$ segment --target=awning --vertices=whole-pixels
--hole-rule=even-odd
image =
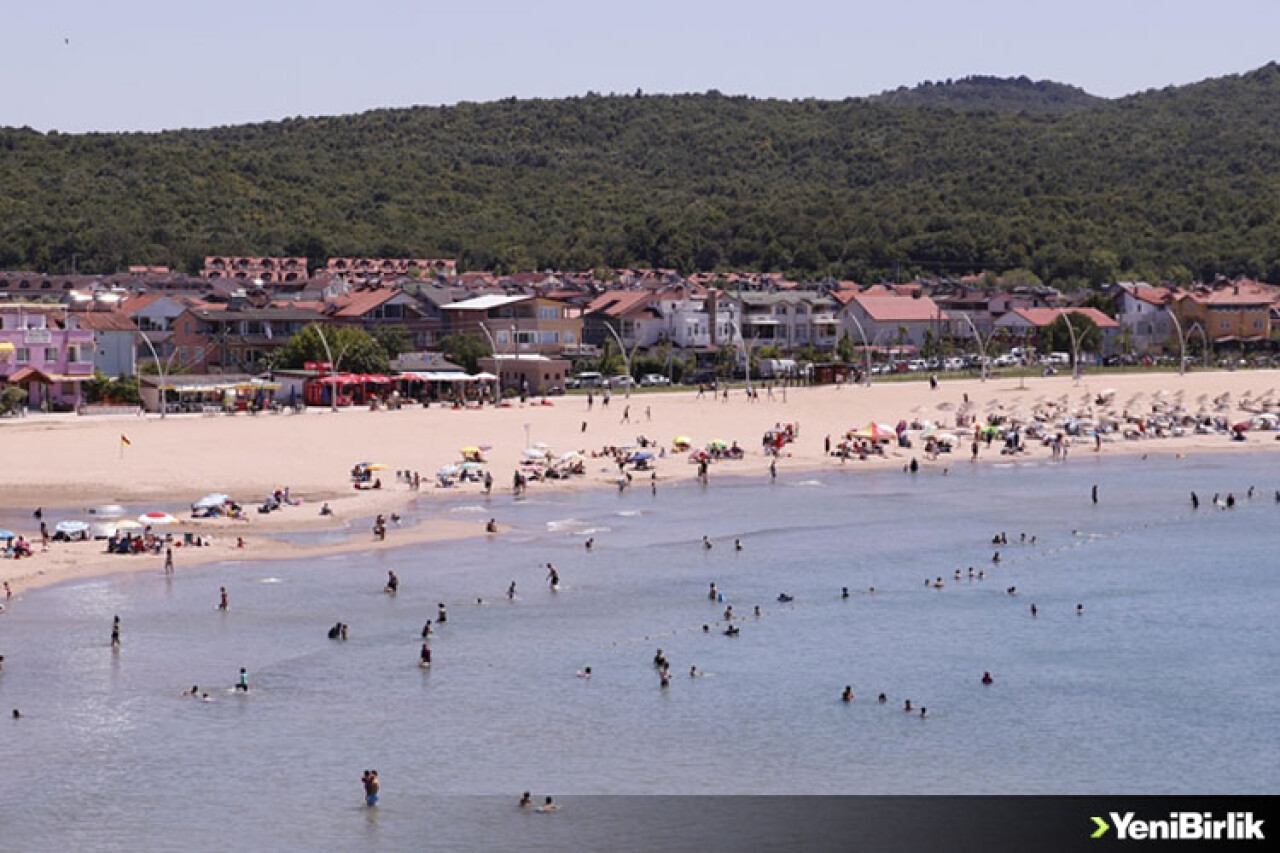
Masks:
[[[37,369],[30,367],[24,367],[11,374],[8,378],[8,382],[15,384],[21,384],[33,382],[45,383],[46,384],[55,381],[48,375]]]
[[[15,345],[9,342],[0,342],[0,355],[14,354],[16,350]]]
[[[747,318],[743,320],[743,325],[781,325],[781,321],[771,318]]]
[[[407,378],[413,380],[439,382],[466,382],[473,381],[478,378],[462,372],[418,371],[407,371],[402,373],[400,378]]]

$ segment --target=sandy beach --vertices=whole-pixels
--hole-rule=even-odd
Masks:
[[[178,549],[177,566],[220,560],[255,560],[353,552],[484,533],[482,519],[465,523],[443,518],[391,530],[385,542],[374,542],[370,533],[357,530],[340,543],[304,548],[272,537],[284,532],[342,526],[352,519],[393,513],[414,498],[480,493],[479,484],[436,489],[434,471],[460,459],[460,447],[485,444],[497,494],[510,493],[512,474],[529,444],[544,443],[553,454],[578,450],[589,456],[584,478],[533,483],[530,490],[615,486],[617,470],[610,460],[589,457],[604,446],[631,444],[643,435],[669,451],[657,464],[658,485],[696,476],[684,453],[669,453],[673,437],[687,434],[696,448],[715,438],[741,444],[746,458],[714,464],[711,474],[767,474],[769,459],[761,450],[762,434],[777,423],[799,423],[800,435],[779,460],[779,472],[840,466],[824,452],[824,441],[874,422],[929,421],[949,428],[967,396],[973,415],[1023,415],[1045,401],[1065,401],[1067,410],[1087,411],[1101,393],[1114,391],[1111,413],[1147,414],[1156,400],[1237,420],[1248,418],[1258,399],[1274,399],[1280,371],[1086,376],[1077,384],[1069,377],[942,380],[937,390],[924,381],[842,386],[762,390],[754,402],[736,388],[727,400],[685,392],[615,395],[606,407],[597,396],[590,410],[585,396],[552,398],[550,404],[462,410],[414,407],[393,411],[310,411],[302,415],[126,417],[36,417],[0,422],[5,461],[0,506],[29,519],[14,530],[37,541],[34,557],[0,563],[0,576],[16,590],[121,570],[159,570],[163,557],[107,555],[99,543],[55,543],[42,554],[33,508],[69,508],[111,503],[171,505],[188,503],[209,492],[226,492],[245,505],[249,521],[183,521],[175,530],[203,532],[213,541],[209,547]],[[1253,432],[1245,442],[1232,442],[1220,434],[1129,440],[1116,436],[1102,444],[1101,455],[1164,452],[1255,451],[1279,448],[1275,433]],[[967,445],[931,463],[920,446],[902,450],[890,444],[885,456],[847,462],[847,467],[902,466],[914,456],[924,468],[970,464]],[[349,480],[350,467],[361,461],[385,463],[380,491],[355,491]],[[284,486],[303,503],[265,516],[252,510],[267,494]],[[395,470],[417,470],[424,479],[417,493],[395,479]],[[1076,440],[1073,455],[1095,454],[1092,440]],[[1027,455],[1048,458],[1051,450],[1033,441]],[[980,454],[978,465],[1000,452],[998,442]],[[1229,406],[1215,410],[1212,399],[1229,393]],[[322,519],[318,508],[327,500],[335,516]],[[44,518],[51,526],[61,519],[53,509]]]

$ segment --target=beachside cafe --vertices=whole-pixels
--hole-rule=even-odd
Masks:
[[[426,402],[437,401],[456,403],[482,402],[493,397],[492,387],[497,380],[497,375],[484,372],[473,374],[457,371],[426,371],[403,371],[397,376],[402,396]]]
[[[304,399],[308,406],[327,406],[334,402],[339,406],[366,405],[371,399],[380,399],[388,395],[397,380],[385,375],[340,372],[327,374],[308,379],[304,384]]]
[[[273,403],[281,383],[247,375],[214,374],[166,376],[162,390],[159,376],[143,375],[139,376],[139,396],[145,411],[160,412],[162,393],[169,412],[188,412],[211,413],[225,411],[244,411],[265,409]]]

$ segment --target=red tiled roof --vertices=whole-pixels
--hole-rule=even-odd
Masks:
[[[1070,308],[1066,309],[1052,308],[1014,308],[1011,313],[1022,318],[1035,327],[1042,328],[1053,324],[1062,315],[1068,313],[1088,317],[1100,328],[1119,328],[1118,322],[1095,308]]]
[[[402,292],[393,288],[377,288],[352,291],[336,298],[334,302],[337,307],[332,313],[334,317],[359,317],[383,304]]]
[[[1171,296],[1171,292],[1168,288],[1162,287],[1143,287],[1135,288],[1128,292],[1136,299],[1158,306],[1163,306],[1167,305]]]
[[[875,322],[911,322],[941,320],[950,320],[949,316],[929,297],[916,298],[903,296],[869,295],[865,292],[852,295],[852,301],[856,302]]]
[[[644,306],[655,296],[652,292],[644,290],[629,291],[611,290],[593,299],[586,307],[586,313],[601,313],[613,317],[619,317]]]
[[[71,314],[76,320],[79,328],[95,331],[112,331],[137,332],[139,327],[124,313],[117,311],[95,311],[93,312],[80,312]]]

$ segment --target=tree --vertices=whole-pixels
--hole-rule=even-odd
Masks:
[[[1102,337],[1101,332],[1096,323],[1085,314],[1071,312],[1062,314],[1043,332],[1042,343],[1047,345],[1047,350],[1042,347],[1042,351],[1072,352],[1071,333],[1066,327],[1069,321],[1079,345],[1079,353],[1096,351],[1101,343]]]
[[[333,370],[360,373],[383,373],[389,369],[389,359],[385,350],[372,336],[358,328],[350,326],[329,326],[321,332],[315,324],[311,324],[302,331],[296,334],[281,348],[276,352],[273,362],[273,368],[301,368],[308,362],[326,362],[332,352]],[[325,341],[329,345],[326,352]]]
[[[479,336],[468,333],[462,333],[445,336],[437,342],[437,348],[448,357],[450,361],[456,363],[469,373],[474,373],[478,372],[479,359],[491,356],[492,352],[487,340]]]
[[[389,327],[377,327],[370,332],[371,335],[385,351],[389,359],[393,359],[403,353],[408,352],[413,348],[412,336],[405,326],[391,326]]]
[[[854,358],[854,346],[852,338],[848,331],[845,331],[836,346],[836,355],[840,361],[847,364],[852,362]]]
[[[25,402],[28,395],[26,390],[17,386],[9,386],[0,391],[0,415],[9,415],[19,410]]]

